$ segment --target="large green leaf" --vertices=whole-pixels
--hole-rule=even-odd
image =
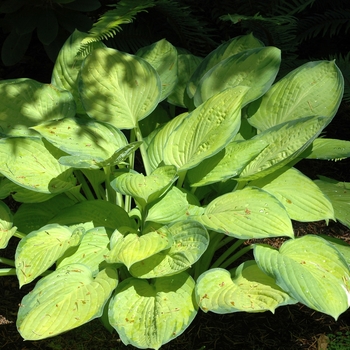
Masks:
[[[249,312],[261,312],[269,310],[274,313],[276,307],[296,303],[296,301],[280,288],[276,284],[273,278],[268,276],[260,270],[255,261],[246,261],[237,268],[233,276],[227,270],[219,268],[211,269],[205,272],[198,278],[196,286],[196,299],[199,306],[204,312],[210,311],[215,313],[222,314],[238,312],[242,311]]]
[[[305,158],[310,159],[315,159],[336,160],[341,160],[345,158],[350,157],[350,141],[334,139],[320,138],[316,138],[313,142],[309,149],[305,150]]]
[[[145,278],[153,278],[163,276],[174,275],[191,267],[198,260],[208,247],[209,243],[209,235],[203,225],[198,222],[191,220],[187,220],[183,221],[179,221],[167,227],[172,237],[173,241],[170,249],[164,250],[132,265],[129,270],[134,277]]]
[[[186,94],[187,94],[186,90],[187,84],[191,76],[203,59],[201,57],[195,56],[191,54],[179,54],[178,57],[178,71],[177,69],[178,80],[172,92],[168,97],[167,102],[182,107],[186,107]]]
[[[105,260],[105,257],[109,251],[108,247],[109,245],[109,237],[104,227],[95,227],[85,232],[80,243],[77,248],[68,249],[57,261],[57,268],[68,265],[72,264],[77,263],[83,264],[89,267],[91,271],[93,276],[96,276],[99,271],[101,270],[101,266]]]
[[[75,186],[75,180],[72,174],[72,169],[60,164],[54,156],[48,149],[41,139],[33,138],[25,138],[16,137],[0,140],[0,172],[9,179],[15,183],[27,189],[43,193],[59,193],[67,191]]]
[[[262,140],[268,144],[243,170],[240,174],[238,179],[246,181],[261,178],[281,168],[299,156],[313,141],[322,131],[328,121],[328,117],[308,117],[283,123],[266,130],[253,138],[256,140]]]
[[[75,104],[72,95],[67,91],[63,91],[50,84],[44,84],[31,79],[21,78],[22,79],[4,80],[0,82],[0,135],[5,136],[37,136],[37,133],[33,132],[29,128],[45,121],[67,117],[73,117],[75,113]]]
[[[13,217],[11,212],[7,205],[1,201],[0,202],[0,249],[6,248],[8,242],[13,235],[16,231],[18,227],[13,227]]]
[[[156,169],[148,176],[144,176],[143,174],[134,173],[130,172],[119,175],[111,182],[112,187],[117,191],[125,195],[129,195],[136,199],[137,202],[143,207],[147,204],[161,197],[176,179],[177,175],[176,168],[173,166],[164,166]]]
[[[239,175],[246,165],[254,159],[268,144],[264,139],[251,139],[246,141],[232,141],[221,151],[212,157],[204,160],[197,166],[189,170],[187,176],[192,187],[202,186],[226,180]]]
[[[187,170],[197,165],[203,160],[212,156],[217,153],[226,146],[239,129],[241,117],[241,105],[248,88],[243,86],[227,89],[220,93],[215,95],[181,120],[182,122],[168,137],[163,151],[164,163],[174,165],[180,170]],[[156,138],[153,142],[157,142]]]
[[[271,86],[278,72],[281,60],[281,54],[280,50],[274,47],[262,47],[243,51],[224,60],[216,65],[202,77],[198,84],[196,92],[194,96],[194,105],[198,106],[215,94],[227,88],[241,85],[251,87],[243,99],[243,106],[257,99],[265,93]]]
[[[137,51],[136,55],[144,59],[152,65],[156,70],[160,77],[161,82],[162,86],[161,101],[168,97],[173,90],[177,82],[177,51],[175,47],[165,39],[163,39],[149,46],[141,48]]]
[[[195,95],[196,90],[200,80],[207,72],[217,64],[227,58],[240,52],[250,49],[263,46],[263,44],[251,34],[247,34],[249,35],[239,36],[231,39],[225,43],[222,44],[205,57],[193,74],[188,84],[187,90],[188,94],[191,98]]]
[[[105,305],[112,292],[116,287],[118,282],[118,277],[116,271],[110,268],[103,270],[94,278],[89,268],[82,264],[73,264],[62,267],[39,281],[33,290],[22,299],[18,314],[17,327],[22,337],[26,340],[38,340],[54,336],[77,327],[88,322],[93,319],[101,316]]]
[[[330,219],[335,220],[333,207],[330,201],[313,181],[294,168],[287,169],[283,168],[276,172],[267,176],[268,177],[251,182],[249,186],[257,186],[262,188],[277,198],[283,205],[286,209],[291,219],[303,222],[310,221],[328,220]]]
[[[260,188],[247,187],[242,190],[238,190],[218,197],[208,204],[203,215],[193,216],[192,218],[199,221],[209,229],[218,232],[241,239],[272,237],[284,236],[293,237],[294,235],[291,221],[283,205],[273,196]]]
[[[85,113],[83,108],[78,90],[78,77],[84,56],[82,55],[77,55],[81,46],[81,41],[88,36],[88,34],[75,30],[66,41],[62,47],[58,55],[53,69],[51,83],[61,89],[70,91],[72,94],[76,103],[77,109],[77,113]],[[102,47],[105,45],[100,41],[93,44],[95,45],[90,48]]]
[[[350,271],[346,261],[343,256],[332,244],[317,236],[311,235],[306,236],[293,240],[289,240],[282,245],[279,251],[269,246],[257,244],[254,248],[254,256],[260,268],[267,274],[275,278],[277,284],[290,295],[298,301],[315,310],[328,314],[337,319],[340,314],[347,310],[350,304]]]
[[[82,67],[80,76],[79,89],[83,105],[89,116],[97,120],[109,123],[120,129],[130,129],[136,127],[138,121],[146,117],[154,110],[158,103],[161,95],[161,84],[159,76],[155,69],[147,62],[141,58],[109,48],[96,48],[84,61]]]
[[[158,278],[150,281],[130,278],[120,283],[109,305],[109,319],[110,323],[117,331],[122,341],[126,345],[131,344],[139,348],[144,348],[158,349],[164,344],[170,341],[183,333],[190,324],[196,315],[197,311],[197,305],[195,305],[193,295],[195,284],[194,280],[186,273],[181,273],[173,276]]]
[[[341,222],[341,223],[350,228],[350,219],[349,215],[350,205],[350,182],[339,182],[336,180],[321,176],[319,180],[315,180],[316,185],[320,188],[323,193],[328,197],[333,206],[334,210],[335,218]]]
[[[32,281],[55,263],[57,259],[61,257],[68,248],[79,244],[85,230],[78,228],[73,231],[69,228],[65,226],[61,226],[57,224],[49,224],[36,231],[31,232],[20,241],[17,247],[15,257],[16,271],[20,287]]]
[[[318,61],[307,63],[294,70],[274,85],[263,97],[261,101],[251,105],[248,114],[251,115],[249,122],[258,129],[262,131],[287,121],[306,117],[312,115],[318,115],[327,117],[329,123],[339,107],[342,98],[344,86],[344,80],[342,74],[336,65],[334,61]]]
[[[33,127],[38,132],[51,143],[60,149],[69,154],[77,157],[78,163],[75,167],[79,167],[79,160],[90,161],[95,164],[100,163],[111,157],[117,151],[127,145],[127,140],[124,134],[110,125],[96,122],[83,116],[77,116],[74,118],[65,118],[57,121],[53,121]],[[63,158],[66,159],[65,155]]]

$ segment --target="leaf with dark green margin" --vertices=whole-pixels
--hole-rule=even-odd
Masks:
[[[114,126],[119,129],[131,129],[136,127],[138,122],[149,115],[158,105],[161,94],[161,84],[159,76],[155,69],[146,61],[141,58],[109,48],[97,48],[90,54],[84,60],[79,78],[79,90],[84,108],[89,116],[101,122],[106,122]]]
[[[38,340],[54,336],[75,328],[92,320],[102,315],[104,307],[112,292],[116,287],[118,283],[118,276],[116,270],[109,268],[102,270],[94,279],[89,268],[82,264],[71,264],[63,267],[43,278],[38,282],[33,290],[22,299],[19,310],[17,321],[17,328],[24,340]]]
[[[0,82],[0,134],[7,136],[39,136],[29,128],[45,121],[56,119],[60,119],[65,117],[70,118],[75,115],[75,104],[72,96],[70,92],[61,90],[50,84],[44,84],[31,79],[21,78],[22,79],[4,80]]]
[[[108,310],[110,324],[115,328],[124,344],[126,345],[130,344],[139,348],[147,348],[158,349],[164,344],[181,335],[191,323],[197,313],[197,306],[194,302],[193,294],[195,286],[195,280],[184,272],[170,277],[164,277],[155,279],[150,281],[130,278],[120,283],[109,305],[109,312]]]
[[[264,272],[275,279],[277,285],[279,286],[295,299],[312,309],[325,313],[337,319],[339,315],[347,310],[350,304],[350,271],[347,263],[344,257],[333,245],[322,238],[314,235],[306,235],[306,236],[285,242],[278,251],[269,246],[257,244],[254,248],[254,256],[257,263]]]
[[[49,224],[36,231],[31,232],[20,241],[17,247],[15,257],[16,271],[20,287],[31,282],[55,263],[63,254],[68,248],[79,244],[85,231],[83,228],[78,228],[73,230],[65,226],[61,226],[57,224]]]
[[[0,249],[6,248],[9,240],[13,236],[17,229],[17,227],[13,226],[13,216],[9,208],[5,203],[1,201],[0,204]]]
[[[254,313],[268,311],[274,312],[277,307],[286,305],[295,304],[297,301],[292,298],[275,283],[274,279],[270,277],[260,270],[255,261],[246,261],[239,266],[235,271],[232,277],[230,272],[224,269],[218,268],[208,270],[198,277],[196,288],[196,299],[199,306],[204,312],[210,311],[218,314],[222,314],[238,312],[249,312]]]
[[[292,224],[287,212],[281,203],[273,196],[267,192],[261,189],[252,187],[246,187],[246,188],[222,195],[211,201],[205,209],[204,214],[196,216],[191,216],[191,218],[199,221],[208,229],[241,239],[259,238],[284,236],[293,237],[294,235]]]

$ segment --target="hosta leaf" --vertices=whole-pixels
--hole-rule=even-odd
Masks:
[[[335,218],[341,222],[341,223],[350,228],[350,220],[349,216],[350,204],[350,182],[339,182],[335,180],[322,176],[319,180],[315,180],[316,185],[320,188],[323,193],[328,197],[334,209]]]
[[[186,273],[182,273],[169,277],[164,277],[155,279],[151,281],[130,278],[120,283],[109,305],[109,319],[110,323],[117,331],[122,341],[126,345],[131,344],[139,348],[145,348],[158,349],[164,344],[179,336],[190,324],[196,315],[197,311],[197,307],[194,303],[193,298],[193,294],[195,283],[191,276]]]
[[[262,140],[268,144],[257,157],[254,158],[243,170],[238,178],[246,181],[261,178],[281,168],[288,163],[299,156],[313,141],[321,132],[328,122],[328,118],[324,117],[308,117],[302,119],[291,121],[277,125],[257,135],[253,139],[258,140]]]
[[[67,191],[75,186],[75,180],[72,174],[72,169],[59,164],[57,160],[45,146],[43,142],[39,139],[33,138],[24,138],[14,137],[0,140],[0,172],[13,182],[27,189],[43,193],[59,193]]]
[[[61,194],[44,202],[36,203],[25,203],[20,206],[17,210],[14,215],[14,222],[20,232],[26,233],[30,233],[32,231],[37,230],[43,226],[48,223],[48,221],[58,213],[64,208],[72,206],[75,202],[64,194]]]
[[[84,57],[83,55],[78,55],[78,52],[81,46],[81,41],[88,36],[88,34],[75,30],[66,41],[62,47],[58,55],[53,69],[51,83],[61,89],[71,91],[77,106],[77,113],[85,113],[80,98],[78,90],[78,76]],[[91,48],[102,47],[105,45],[100,41],[95,43]]]
[[[205,159],[217,153],[228,144],[228,143],[237,132],[240,125],[241,107],[242,99],[249,88],[242,86],[227,89],[220,93],[215,95],[192,112],[183,119],[181,124],[169,135],[167,142],[163,151],[164,163],[175,165],[180,170],[187,170],[195,166]]]
[[[306,117],[312,115],[319,115],[327,117],[329,123],[338,109],[342,98],[344,86],[344,80],[340,71],[334,61],[317,61],[313,62],[309,62],[297,68],[275,84],[272,87],[263,97],[261,103],[259,101],[258,106],[251,105],[252,108],[247,111],[250,116],[249,122],[258,129],[262,131],[284,122]]]
[[[254,159],[268,144],[264,139],[253,139],[245,141],[235,141],[231,142],[221,151],[212,157],[206,159],[197,166],[189,170],[187,176],[192,187],[202,186],[226,180],[239,175],[246,165]]]
[[[143,208],[148,203],[152,202],[162,196],[172,183],[176,180],[177,176],[176,168],[173,166],[165,166],[155,169],[149,176],[145,176],[142,174],[128,172],[117,176],[116,179],[111,182],[112,187],[117,191],[125,195],[129,195],[136,199]]]
[[[195,94],[198,84],[200,80],[204,75],[207,72],[217,64],[227,58],[240,52],[250,49],[263,46],[263,44],[251,34],[247,34],[249,35],[239,36],[234,38],[222,44],[208,55],[204,59],[197,68],[193,74],[188,84],[188,88],[187,89],[188,95],[192,98]]]
[[[186,107],[185,98],[187,93],[186,91],[187,83],[195,70],[203,59],[201,57],[195,56],[191,54],[178,54],[178,68],[177,70],[178,80],[171,94],[168,97],[166,101],[177,106]]]
[[[11,212],[7,205],[1,201],[0,202],[0,249],[6,248],[8,242],[13,235],[16,231],[18,227],[13,227],[13,217]]]
[[[79,157],[85,157],[96,161],[101,160],[105,160],[112,156],[116,150],[126,146],[127,142],[126,138],[122,132],[108,125],[96,122],[88,118],[81,116],[77,116],[73,118],[66,118],[56,121],[52,121],[32,128],[37,131],[45,138],[56,147],[71,155]]]
[[[280,288],[276,284],[273,278],[268,276],[260,270],[255,261],[246,261],[237,268],[233,276],[227,270],[219,268],[212,269],[205,272],[198,278],[196,288],[196,299],[199,306],[204,312],[210,311],[215,313],[222,314],[238,312],[242,311],[249,312],[263,312],[268,310],[273,313],[278,306],[293,304],[297,302]]]
[[[257,99],[265,93],[271,86],[278,72],[281,59],[281,55],[280,50],[274,47],[262,47],[243,51],[227,58],[216,65],[202,77],[198,84],[194,98],[194,105],[198,106],[215,94],[222,91],[227,88],[241,85],[250,87],[243,100],[243,106]]]
[[[305,151],[305,158],[310,159],[340,160],[349,157],[350,157],[350,141],[334,139],[318,138],[313,141],[311,149]]]
[[[144,234],[140,236],[135,233],[130,233],[125,236],[117,230],[112,234],[110,251],[106,258],[108,263],[123,263],[129,270],[131,265],[137,262],[145,259],[157,253],[170,247],[173,243],[173,239],[166,227],[163,227],[158,230]]]
[[[84,61],[81,71],[79,89],[84,108],[89,116],[99,121],[107,122],[119,129],[131,129],[137,126],[138,121],[148,116],[155,108],[159,101],[161,93],[161,84],[159,76],[153,67],[147,62],[139,57],[125,53],[109,48],[96,48]]]
[[[126,211],[119,206],[103,200],[92,200],[80,202],[70,207],[65,208],[52,218],[49,222],[65,225],[74,225],[92,221],[95,227],[104,226],[102,227],[114,229],[122,227],[131,227],[132,223]]]
[[[189,268],[198,260],[208,247],[209,243],[209,236],[206,229],[198,222],[190,220],[180,221],[168,226],[168,229],[172,237],[173,243],[170,249],[162,251],[148,258],[133,264],[130,269],[130,272],[133,276],[141,278],[152,278],[176,274]]]
[[[163,224],[167,224],[176,221],[185,219],[188,215],[186,214],[189,204],[186,198],[186,194],[176,187],[172,187],[163,197],[149,208],[146,220]]]
[[[341,253],[328,242],[320,237],[312,235],[307,235],[300,238],[285,242],[278,251],[268,246],[259,244],[254,247],[254,256],[260,268],[267,274],[275,278],[277,284],[290,295],[298,301],[315,310],[328,314],[337,319],[340,314],[348,309],[350,302],[350,282],[349,284],[350,272],[347,263]]]
[[[310,221],[328,220],[331,219],[335,220],[333,207],[330,201],[313,181],[294,168],[286,169],[282,168],[281,170],[269,175],[265,178],[251,182],[249,186],[257,186],[262,188],[277,198],[283,205],[286,209],[291,219],[303,222]]]
[[[85,232],[85,233],[77,249],[68,249],[58,261],[57,268],[68,265],[72,264],[77,263],[83,264],[89,267],[94,277],[101,269],[101,265],[105,260],[105,256],[109,251],[108,247],[109,245],[109,237],[104,227],[95,227]]]
[[[57,224],[50,224],[30,233],[20,241],[17,247],[15,258],[16,270],[19,281],[20,287],[32,281],[55,263],[57,259],[61,257],[66,250],[70,247],[78,245],[84,233],[82,228],[75,229],[74,231],[65,226],[61,226]]]
[[[22,299],[18,314],[17,327],[22,337],[26,340],[37,340],[51,337],[84,324],[93,319],[101,316],[105,304],[112,292],[116,288],[118,281],[118,277],[115,269],[108,269],[102,270],[94,279],[89,268],[82,264],[72,264],[59,269],[42,279],[37,283],[34,289]]]
[[[22,79],[4,80],[0,82],[0,92],[1,100],[0,107],[0,128],[2,136],[36,136],[37,134],[28,128],[48,120],[59,119],[66,117],[73,117],[75,113],[75,104],[72,95],[67,91],[63,91],[50,84],[45,84],[26,78],[20,78]]]
[[[350,269],[350,245],[344,241],[340,239],[334,237],[323,235],[319,235],[333,245],[343,256],[345,259]]]
[[[144,59],[153,66],[156,70],[160,77],[161,82],[162,90],[160,101],[161,101],[168,97],[177,82],[177,51],[175,47],[165,39],[156,42],[149,46],[141,48],[137,51],[136,55]]]
[[[258,188],[247,187],[242,190],[238,190],[218,197],[208,204],[203,215],[193,216],[192,218],[204,224],[208,229],[241,239],[272,237],[283,236],[293,237],[294,233],[290,219],[284,207],[276,198],[265,191]]]

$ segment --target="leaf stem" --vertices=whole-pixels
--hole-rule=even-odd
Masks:
[[[0,277],[3,276],[17,275],[16,274],[16,269],[14,268],[4,268],[0,269]]]
[[[5,264],[10,266],[15,267],[15,262],[13,260],[1,257],[0,258],[0,263]]]
[[[134,129],[134,133],[135,131],[137,141],[141,141],[140,150],[144,168],[145,170],[146,175],[150,175],[152,171],[152,169],[147,152],[145,143],[143,141],[143,137],[138,124]],[[134,151],[132,154],[134,155]]]
[[[95,198],[83,174],[80,170],[75,170],[74,173],[79,183],[81,184],[82,188],[83,191],[86,198],[86,199],[91,200],[95,199]]]
[[[211,268],[216,268],[220,266],[229,256],[241,246],[244,242],[244,240],[239,240],[239,239],[227,249],[212,265]],[[219,243],[217,249],[218,249],[225,245],[223,244],[224,242],[227,243],[227,240],[225,239]]]
[[[253,249],[253,247],[254,246],[250,245],[243,248],[239,251],[224,262],[218,267],[222,268],[226,268],[227,267],[235,261],[240,257],[249,251]]]

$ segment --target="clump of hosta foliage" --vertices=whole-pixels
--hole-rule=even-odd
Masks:
[[[291,220],[303,221],[338,220],[349,227],[349,184],[326,178],[312,181],[293,166],[303,158],[336,159],[349,157],[350,142],[324,138],[321,133],[337,112],[343,93],[343,78],[334,61],[309,62],[276,81],[281,59],[280,50],[275,47],[265,47],[251,35],[234,38],[223,44],[203,59],[178,50],[164,39],[132,55],[97,44],[87,57],[77,55],[85,34],[76,31],[64,45],[54,66],[51,85],[28,79],[0,81],[0,145],[1,199],[10,196],[21,204],[14,215],[3,202],[0,207],[1,248],[5,248],[10,240],[19,240],[14,261],[0,260],[14,267],[0,270],[3,275],[16,273],[21,287],[39,277],[32,291],[23,298],[19,307],[17,327],[24,340],[37,340],[57,335],[100,316],[106,326],[117,331],[124,344],[156,349],[178,336],[189,326],[199,310],[220,313],[273,311],[279,306],[299,302],[335,318],[348,309],[350,297],[350,248],[340,241],[313,235],[295,239]],[[245,241],[285,236],[286,242],[278,249],[259,243],[248,245]],[[239,265],[234,262],[252,248],[254,259],[249,258]]]

